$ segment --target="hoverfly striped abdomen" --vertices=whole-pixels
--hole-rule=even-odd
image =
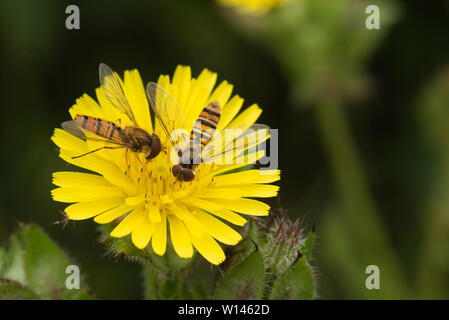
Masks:
[[[154,133],[150,135],[144,130],[140,128],[132,126],[129,126],[122,128],[114,124],[113,122],[90,116],[82,115],[76,115],[74,122],[81,128],[86,131],[93,133],[105,139],[103,141],[93,137],[87,137],[80,133],[77,135],[85,139],[90,139],[88,140],[109,142],[114,144],[131,150],[135,152],[144,153],[147,160],[151,160],[159,154],[162,149],[162,146],[159,137]],[[71,130],[67,124],[63,126],[67,129],[65,130]],[[77,134],[72,127],[72,133]]]
[[[76,123],[83,129],[90,132],[94,133],[99,136],[103,137],[109,140],[118,141],[116,142],[122,141],[123,137],[123,131],[120,127],[116,126],[113,122],[94,117],[83,115],[77,115],[75,118]]]
[[[202,111],[199,116],[195,123],[190,136],[191,141],[198,143],[199,141],[203,147],[208,144],[214,133],[218,124],[221,114],[221,110],[220,106],[216,100],[206,106]]]
[[[218,102],[214,101],[206,106],[201,112],[193,127],[190,136],[189,152],[185,152],[188,150],[183,150],[179,153],[180,157],[179,163],[172,168],[172,172],[176,179],[178,180],[187,182],[193,180],[195,176],[195,170],[201,162],[201,148],[206,146],[210,141],[217,127],[221,114],[221,109]]]

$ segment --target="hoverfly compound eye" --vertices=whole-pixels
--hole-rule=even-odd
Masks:
[[[154,158],[159,154],[162,149],[162,146],[159,137],[154,134],[151,136],[150,153],[146,155],[147,160],[150,160]]]
[[[177,179],[180,172],[182,169],[179,165],[175,165],[174,167],[173,165],[172,172],[173,174]]]
[[[183,171],[183,175],[184,181],[188,182],[193,180],[195,176],[195,172],[191,170],[185,169]]]

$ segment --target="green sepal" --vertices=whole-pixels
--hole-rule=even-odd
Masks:
[[[236,246],[229,247],[226,254],[227,258],[224,263],[219,266],[225,272],[229,271],[243,262],[250,255],[255,251],[253,250],[258,250],[263,244],[265,240],[260,230],[257,226],[255,221],[251,220],[247,223],[243,238]]]
[[[259,250],[257,250],[252,253],[242,262],[238,265],[232,268],[229,272],[225,273],[221,279],[217,283],[214,298],[220,300],[255,300],[262,299],[264,288],[264,277],[265,271],[263,257]]]
[[[271,291],[269,295],[269,299],[278,300],[299,300],[314,299],[314,290],[312,270],[307,263],[305,257],[301,256],[293,267],[286,271],[274,281]]]
[[[312,252],[313,250],[316,237],[316,232],[311,230],[302,242],[299,250],[301,254],[305,257],[306,261],[310,263],[310,262],[312,258]]]

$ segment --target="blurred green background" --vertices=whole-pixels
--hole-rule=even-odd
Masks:
[[[1,0],[0,5],[0,33],[2,182],[0,196],[0,244],[5,241],[20,221],[38,223],[79,263],[88,284],[97,297],[107,299],[137,299],[142,297],[142,273],[139,265],[122,260],[117,262],[97,242],[99,234],[93,221],[70,222],[65,228],[51,223],[61,219],[65,205],[53,202],[50,196],[52,171],[76,170],[58,158],[58,150],[50,140],[54,128],[69,118],[68,109],[83,92],[94,97],[94,89],[99,85],[97,70],[100,62],[105,62],[120,73],[127,69],[138,68],[144,81],[155,81],[160,74],[172,74],[177,64],[191,65],[194,77],[204,68],[217,72],[219,81],[228,80],[245,100],[245,106],[257,102],[264,110],[260,122],[279,129],[279,166],[282,171],[280,201],[291,217],[301,219],[308,228],[315,222],[318,235],[315,266],[317,273],[319,298],[329,299],[402,298],[449,298],[449,102],[449,1],[430,1],[296,0],[261,17],[244,16],[211,0],[181,1],[49,1]],[[81,30],[67,30],[65,8],[71,4],[79,5],[81,15]],[[367,30],[365,9],[370,3],[380,6],[380,30]],[[380,290],[367,290],[365,269],[370,263],[380,267]]]

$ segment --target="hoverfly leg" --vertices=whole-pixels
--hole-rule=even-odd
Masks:
[[[125,176],[128,176],[129,171],[130,167],[130,164],[128,162],[128,149],[126,149],[125,152],[125,168],[126,166],[125,172]]]
[[[151,176],[148,170],[144,164],[143,163],[138,156],[136,157],[139,162],[142,166],[142,168],[144,168],[147,173],[150,179],[151,177]]]
[[[179,180],[179,185],[181,189],[182,185],[182,183],[181,185],[182,181],[175,178],[175,180],[172,185],[172,186],[176,186],[176,185],[178,182]]]
[[[99,151],[103,149],[115,149],[122,148],[121,146],[119,147],[111,147],[106,146],[99,148],[88,152],[81,155],[75,156],[71,158],[74,159],[79,158],[92,153]]]

